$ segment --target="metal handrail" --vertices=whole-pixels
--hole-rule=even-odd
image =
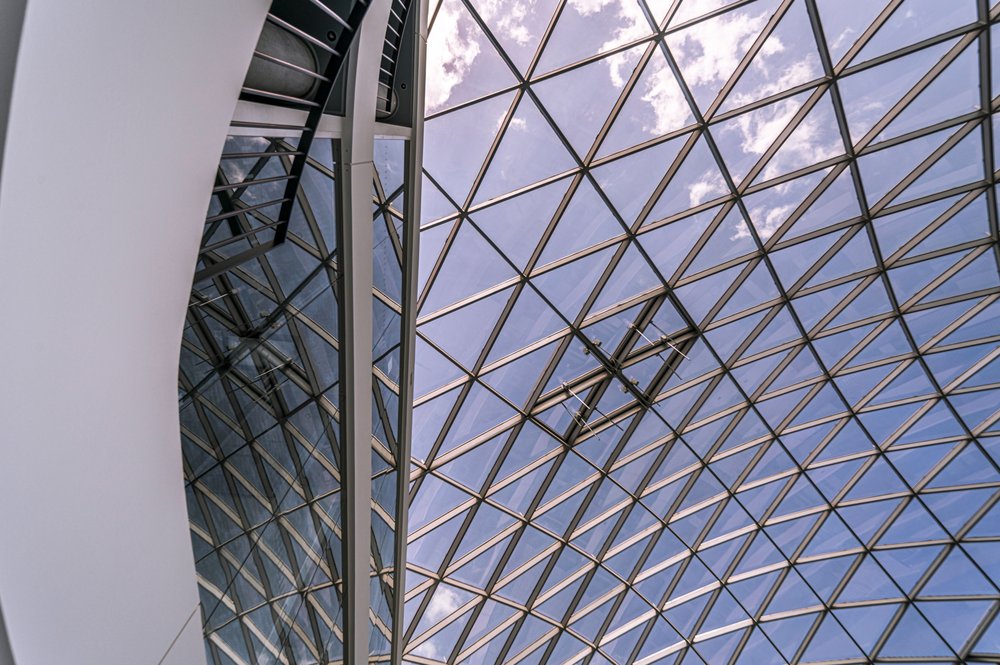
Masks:
[[[222,153],[220,161],[246,158],[283,157],[289,160],[287,175],[265,179],[271,182],[282,180],[286,183],[282,198],[257,207],[281,203],[277,221],[257,230],[274,229],[274,237],[231,257],[211,257],[212,250],[220,246],[218,242],[202,247],[198,256],[206,265],[193,276],[195,282],[214,277],[258,256],[284,242],[311,146],[343,65],[369,5],[368,0],[355,0],[346,18],[339,15],[321,0],[298,0],[302,3],[316,7],[335,20],[343,29],[332,45],[325,44],[304,30],[273,14],[268,15],[267,20],[327,52],[330,57],[323,71],[314,74],[318,84],[312,99],[301,99],[275,93],[244,88],[244,95],[251,95],[255,101],[265,103],[270,100],[307,108],[307,118],[301,127],[296,127],[300,134],[294,150],[241,153]],[[255,208],[251,206],[229,210],[207,217],[206,224],[237,216]],[[249,180],[235,186],[225,185],[215,186],[213,196],[230,189],[249,186],[255,181]],[[256,231],[248,235],[234,229],[233,238],[244,239],[255,235]],[[247,127],[247,122],[233,122],[234,126]]]

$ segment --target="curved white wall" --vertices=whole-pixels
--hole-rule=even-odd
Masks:
[[[227,125],[269,2],[265,0],[28,0],[18,54],[0,182],[0,348],[4,349],[0,389],[0,600],[14,658],[18,665],[178,663],[204,663],[193,563],[182,484],[176,388],[179,343],[201,227]]]

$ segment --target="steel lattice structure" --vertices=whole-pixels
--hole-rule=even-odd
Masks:
[[[1000,425],[1000,289],[995,150],[997,8],[986,1],[722,0],[441,0],[431,5],[412,464],[404,663],[746,663],[997,662],[1000,658]]]
[[[410,391],[400,377],[412,374],[413,326],[412,289],[415,260],[414,226],[407,214],[419,193],[411,177],[418,152],[411,105],[419,89],[414,32],[421,8],[405,1],[371,3],[342,79],[346,110],[341,117],[288,107],[239,106],[218,171],[200,258],[211,258],[195,275],[180,363],[180,409],[186,485],[207,659],[211,665],[398,662],[402,647],[397,621],[402,609],[401,574],[406,539],[398,537],[405,514],[405,468]],[[281,243],[256,234],[255,229],[270,229],[287,219]],[[298,182],[289,201],[281,199],[290,181]],[[308,7],[332,8],[320,0],[308,0]]]

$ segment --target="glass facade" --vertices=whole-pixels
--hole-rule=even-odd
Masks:
[[[564,0],[431,0],[430,14],[404,639],[404,662],[490,664],[995,662],[1000,655],[1000,374],[1000,324],[995,134],[998,8],[983,0]]]
[[[341,395],[339,296],[341,273],[337,257],[336,143],[328,139],[314,141],[284,244],[213,278],[195,283],[185,328],[180,367],[180,409],[188,503],[209,663],[329,663],[343,659],[343,553]],[[235,136],[228,140],[212,205],[242,212],[229,218],[234,224],[270,224],[278,209],[255,207],[257,201],[278,198],[267,190],[285,185],[268,179],[287,173],[289,157],[271,155],[295,150],[285,139]],[[216,230],[209,224],[203,246],[209,246],[216,232],[237,234],[239,229]],[[231,242],[234,252],[246,249]]]

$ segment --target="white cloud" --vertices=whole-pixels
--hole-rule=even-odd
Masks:
[[[846,44],[853,44],[855,40],[856,30],[850,27],[847,27],[831,42],[831,50],[836,51]]]
[[[427,73],[425,99],[426,111],[431,112],[440,108],[448,101],[454,88],[464,80],[480,51],[480,45],[473,36],[471,20],[460,4],[445,0],[440,7],[428,40],[427,53]]]
[[[761,207],[753,208],[748,211],[763,242],[767,241],[787,218],[794,208],[794,205],[781,205],[783,206]],[[745,237],[750,237],[749,231],[744,224],[737,232],[733,239]]]
[[[688,84],[694,89],[702,88],[710,95],[722,87],[765,26],[771,14],[767,10],[756,15],[734,12],[697,24],[669,43]],[[788,46],[773,34],[762,46],[741,81],[754,82],[752,89],[738,92],[729,100],[733,108],[779,93],[816,78],[819,74],[816,58],[802,57],[789,63]],[[765,152],[791,121],[800,107],[798,100],[788,99],[738,117],[722,131],[734,132],[737,145],[744,154],[759,156]],[[837,143],[831,139],[816,117],[807,117],[764,170],[764,177],[769,178],[835,155],[838,151]],[[711,0],[696,0],[689,9],[692,16],[712,10],[716,3]],[[696,182],[691,191],[692,202],[702,197]]]
[[[458,609],[460,602],[458,595],[453,591],[443,586],[439,586],[427,607],[426,612],[427,617],[434,623],[446,617]]]
[[[681,127],[687,122],[690,116],[690,109],[672,72],[663,60],[658,58],[651,61],[640,100],[647,103],[653,111],[655,120],[651,126],[643,126],[643,130],[653,136],[658,136]]]
[[[689,205],[693,207],[718,196],[724,193],[726,189],[725,184],[720,172],[714,170],[710,170],[703,173],[699,180],[695,182],[688,187],[689,200]]]
[[[475,3],[477,10],[498,38],[506,38],[520,45],[526,45],[533,39],[534,35],[528,24],[537,0],[481,0]]]
[[[425,98],[426,112],[432,112],[441,108],[449,101],[454,90],[465,80],[482,50],[493,48],[485,40],[470,14],[456,0],[444,0],[432,26],[427,45],[427,78]],[[529,24],[537,0],[483,0],[475,5],[482,18],[499,39],[522,45],[529,44],[535,36]]]
[[[731,240],[735,241],[752,237],[747,224],[742,218],[733,223],[733,233],[730,237]]]
[[[762,172],[762,179],[766,180],[802,167],[808,166],[840,154],[841,148],[837,138],[824,137],[826,127],[822,127],[820,119],[814,116],[807,116],[796,128]]]
[[[658,136],[682,126],[689,116],[689,108],[673,75],[662,59],[656,57],[649,63],[642,90],[638,89],[632,94],[639,94],[642,101],[647,103],[653,112],[655,120],[652,125],[642,128],[652,136]],[[601,46],[600,52],[605,52],[621,44],[643,38],[651,32],[651,26],[635,0],[569,0],[568,4],[582,14],[587,15],[603,9],[613,3],[617,3],[617,15],[621,22],[613,32],[612,37]],[[606,61],[612,85],[621,90],[631,75],[634,61],[629,52],[621,52],[608,57]]]
[[[689,85],[693,87],[723,83],[736,68],[743,56],[767,22],[768,15],[766,11],[754,16],[736,11],[695,25],[672,38],[668,38],[668,42]],[[714,4],[708,0],[698,0],[692,4],[706,5],[710,11]]]
[[[620,0],[569,0],[567,4],[583,16],[588,16],[598,12],[614,2],[620,2]]]
[[[735,69],[743,55],[767,22],[767,13],[756,16],[741,14],[728,14],[693,26],[668,42],[688,83],[692,88],[703,86],[721,87]],[[650,61],[641,90],[636,91],[653,113],[654,122],[641,128],[651,136],[658,136],[683,126],[690,119],[690,109],[679,84],[664,60],[657,57]],[[719,193],[721,177],[703,178],[691,186],[689,195],[693,206]],[[713,0],[692,0],[681,5],[685,14],[692,17],[701,15],[716,8],[719,3]],[[780,45],[768,47],[768,51],[776,51]]]
[[[745,154],[761,155],[769,148],[781,132],[789,123],[801,106],[797,101],[786,99],[771,106],[738,116],[732,124],[727,124],[723,131],[735,131],[740,138],[740,148]]]

